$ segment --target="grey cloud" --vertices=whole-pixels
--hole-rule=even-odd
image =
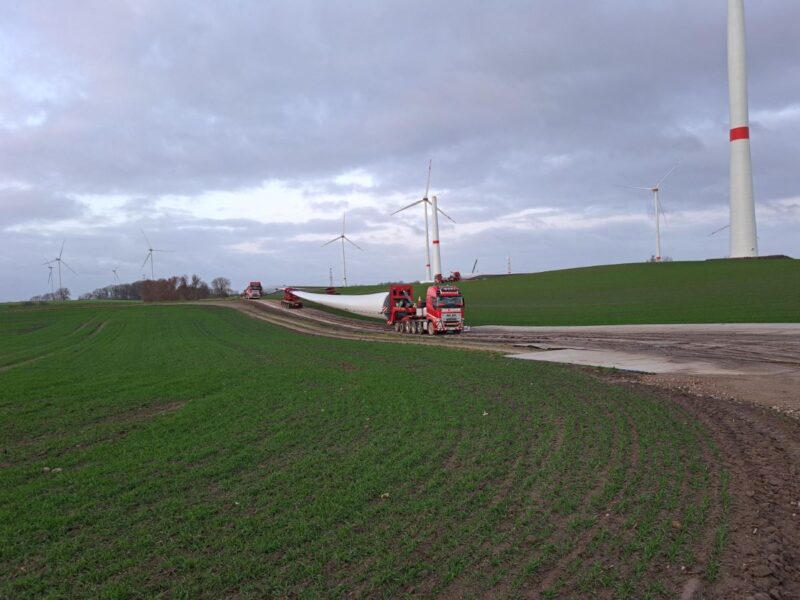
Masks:
[[[0,227],[36,218],[85,218],[92,228],[75,241],[90,260],[99,241],[120,240],[120,253],[133,255],[138,226],[186,244],[187,254],[163,259],[185,269],[190,259],[221,271],[243,258],[242,252],[207,256],[208,248],[227,247],[252,238],[274,240],[277,254],[271,266],[279,280],[316,265],[319,256],[312,244],[282,245],[276,241],[310,233],[337,235],[337,219],[311,219],[305,224],[261,224],[246,220],[205,221],[188,213],[152,211],[161,195],[248,188],[272,178],[313,194],[348,194],[360,188],[332,181],[339,174],[361,168],[376,178],[375,197],[422,196],[428,157],[434,160],[433,187],[446,211],[461,222],[492,220],[530,206],[649,214],[649,201],[616,185],[648,185],[676,163],[681,165],[664,189],[664,205],[674,211],[722,207],[727,203],[728,130],[724,2],[601,0],[484,3],[480,2],[243,2],[227,5],[187,2],[7,4],[0,8],[0,34],[8,50],[0,64],[0,181],[24,181],[38,190],[27,204],[8,199]],[[751,111],[774,111],[797,103],[800,4],[780,0],[748,5]],[[514,245],[530,269],[645,258],[650,232],[616,226],[598,239],[551,232],[530,240],[518,232],[450,241],[447,251],[469,254],[476,245]],[[795,173],[800,121],[762,123],[754,119],[752,144],[757,196],[764,202],[798,195]],[[129,223],[121,225],[87,217],[69,194],[126,194],[137,198],[120,209]],[[348,228],[354,235],[397,224],[386,211],[348,210]],[[694,258],[725,253],[724,239],[699,242],[685,232],[679,255]],[[385,280],[380,262],[398,264],[389,254],[353,257],[366,276]],[[787,253],[798,253],[797,239],[784,228],[774,230]],[[314,203],[319,211],[345,210],[345,200]],[[47,116],[42,124],[7,128],[41,112]],[[410,231],[421,234],[421,215],[405,221]],[[502,265],[506,251],[497,248],[490,259]],[[408,279],[416,268],[398,266]]]
[[[22,189],[15,187],[0,189],[0,228],[6,228],[23,223],[33,222],[44,223],[79,218],[85,215],[85,207],[79,202],[66,196],[43,189],[32,188]]]

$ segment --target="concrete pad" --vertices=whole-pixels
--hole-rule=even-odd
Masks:
[[[670,373],[692,375],[741,375],[748,374],[744,371],[731,370],[719,367],[711,363],[699,361],[678,361],[663,357],[655,357],[650,355],[613,351],[565,349],[557,350],[505,355],[510,358],[547,362],[562,363],[601,367],[655,374]]]
[[[577,334],[662,334],[688,333],[695,334],[699,333],[780,335],[795,336],[800,335],[800,323],[785,323],[751,324],[669,324],[625,325],[577,326],[503,326],[493,325],[473,326],[472,330],[478,332],[505,333],[546,334],[558,333]]]

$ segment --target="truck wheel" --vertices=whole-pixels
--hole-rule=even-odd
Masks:
[[[405,332],[409,334],[411,333],[412,329],[412,324],[410,321],[406,321],[405,326]]]
[[[397,322],[394,324],[394,328],[396,332],[401,332],[402,323],[401,322]]]
[[[430,321],[428,321],[427,326],[427,333],[430,335],[435,335],[436,331],[434,323]]]

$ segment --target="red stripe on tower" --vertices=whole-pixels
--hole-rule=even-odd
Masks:
[[[439,240],[433,240],[433,242],[431,243],[438,245],[440,243]]]
[[[730,140],[731,142],[743,139],[750,139],[749,127],[738,127],[730,130]]]

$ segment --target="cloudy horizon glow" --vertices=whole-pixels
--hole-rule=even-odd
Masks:
[[[391,217],[393,211],[422,197],[429,159],[433,159],[432,192],[457,223],[441,222],[444,271],[469,271],[477,258],[481,273],[505,272],[509,255],[515,273],[645,260],[655,253],[652,195],[621,186],[649,186],[676,164],[680,165],[661,189],[667,222],[662,224],[662,253],[676,260],[719,258],[728,254],[728,232],[708,235],[728,223],[728,114],[726,44],[727,2],[584,0],[572,3],[532,2],[326,2],[314,1],[228,3],[141,0],[9,3],[0,8],[0,230],[5,251],[0,259],[0,301],[20,300],[48,291],[46,266],[66,239],[64,258],[79,274],[61,273],[74,296],[110,284],[117,264],[122,281],[139,280],[147,248],[141,229],[157,247],[176,251],[155,256],[156,277],[196,273],[206,280],[226,275],[239,290],[252,278],[271,284],[328,284],[329,267],[341,285],[341,247],[321,245],[341,233],[342,213],[347,212],[347,234],[364,249],[347,248],[350,284],[419,279],[425,275],[422,208]],[[780,0],[746,5],[753,166],[760,254],[800,255],[800,190],[795,164],[800,134],[800,100],[797,96],[800,4]]]

